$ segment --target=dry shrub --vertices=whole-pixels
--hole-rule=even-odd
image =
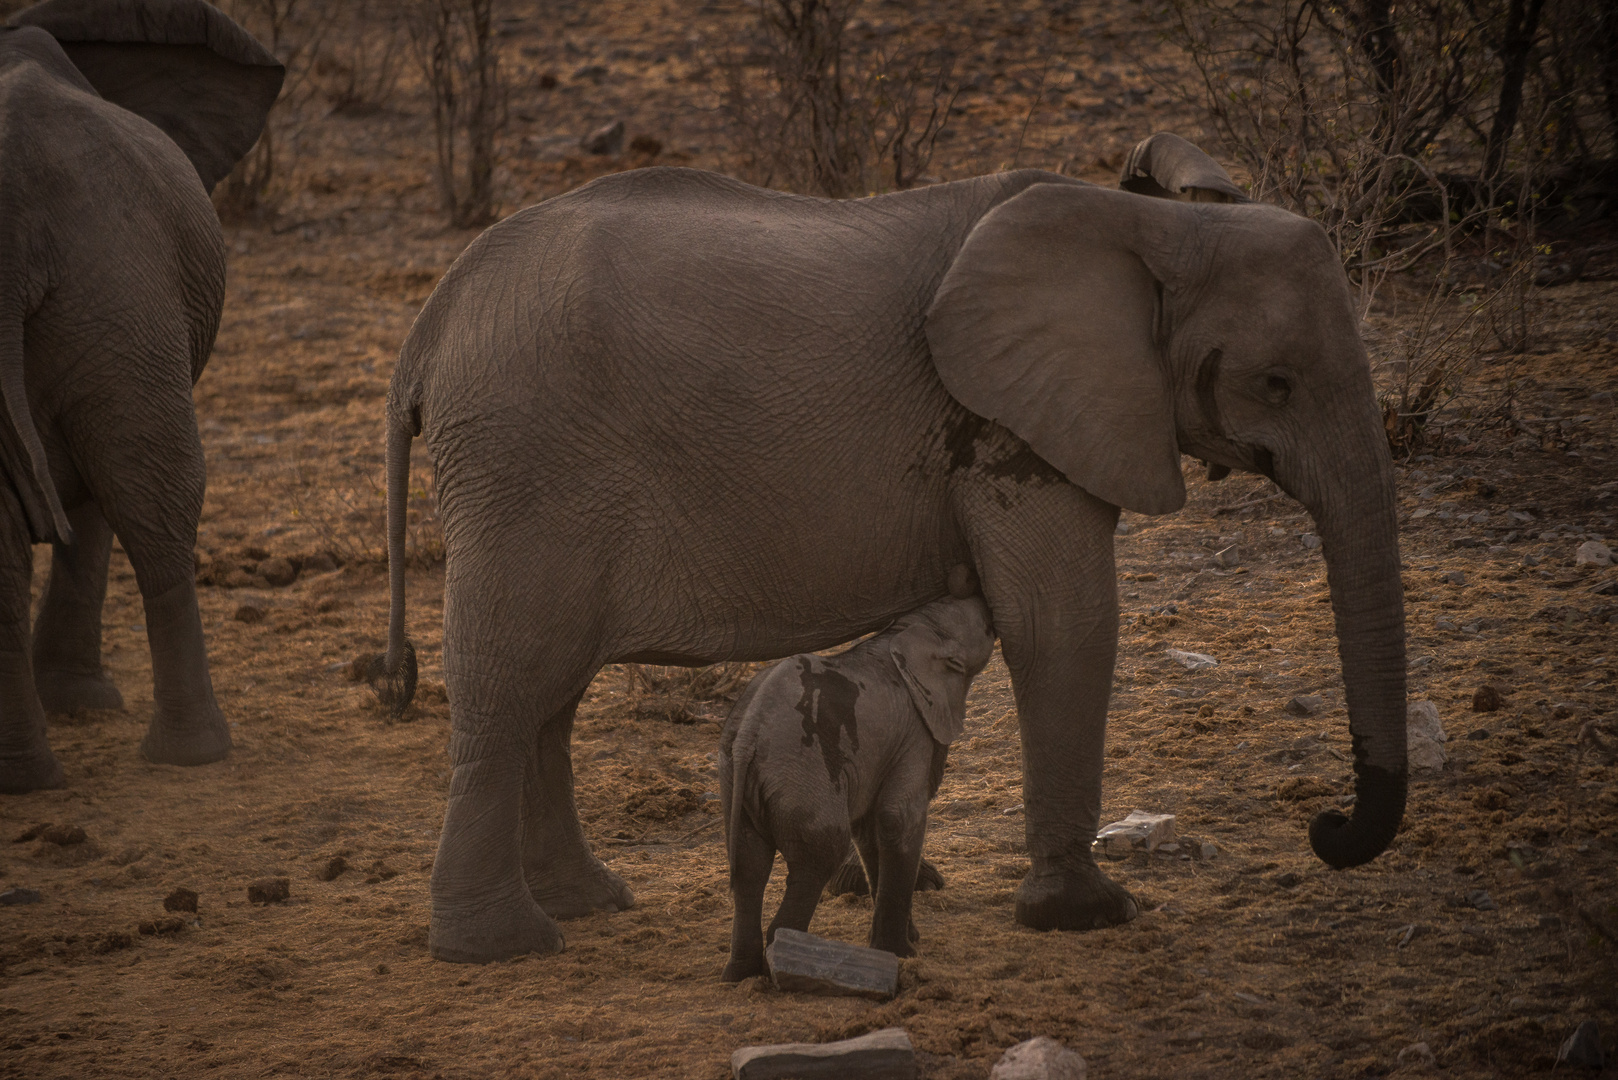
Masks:
[[[507,121],[508,89],[500,62],[494,29],[493,0],[414,0],[406,10],[406,25],[413,54],[431,98],[435,137],[435,176],[442,210],[454,226],[464,228],[488,224],[496,218],[493,184],[497,136]]]
[[[385,472],[375,463],[356,459],[350,449],[334,445],[311,457],[294,459],[285,494],[292,521],[311,527],[318,537],[320,546],[345,563],[387,561],[387,510]],[[406,517],[406,560],[409,565],[428,566],[442,564],[445,554],[443,527],[439,516],[435,475],[430,466],[412,463]],[[338,476],[331,476],[332,469],[342,470]]]
[[[326,47],[314,61],[313,76],[333,113],[360,116],[375,115],[387,105],[397,85],[407,37],[405,20],[396,0],[351,0],[338,6]]]
[[[923,45],[911,31],[875,28],[853,20],[862,0],[757,0],[757,20],[747,40],[716,55],[712,67],[723,113],[731,124],[738,170],[760,185],[838,198],[861,195],[874,190],[909,188],[921,180],[960,88],[953,78],[954,57],[950,50]]]
[[[739,662],[728,662],[698,668],[631,664],[622,665],[627,676],[631,711],[638,717],[660,719],[675,723],[687,724],[715,718],[703,706],[716,703],[728,704],[737,698],[761,665]]]

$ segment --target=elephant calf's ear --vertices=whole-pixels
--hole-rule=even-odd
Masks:
[[[103,98],[148,120],[167,134],[191,159],[205,188],[211,190],[253,146],[280,91],[285,72],[282,64],[235,22],[204,0],[46,0],[12,15],[9,24],[37,26],[52,34],[75,65]]]
[[[1197,146],[1174,134],[1164,132],[1153,135],[1136,145],[1125,162],[1120,179],[1120,188],[1133,193],[1193,202],[1246,203],[1252,201],[1232,180],[1228,173]]]
[[[964,673],[952,670],[949,663],[952,658],[957,666],[962,665],[962,651],[958,643],[948,640],[924,624],[911,626],[897,635],[889,646],[890,657],[916,707],[935,741],[946,746],[958,739],[964,731],[966,678]]]
[[[1085,185],[1037,184],[986,214],[973,229],[940,286],[927,317],[926,333],[935,366],[947,390],[970,410],[1005,425],[1072,482],[1105,501],[1140,513],[1159,514],[1179,509],[1185,499],[1170,389],[1158,341],[1160,285],[1137,250],[1143,233],[1142,209],[1155,205],[1134,196]]]

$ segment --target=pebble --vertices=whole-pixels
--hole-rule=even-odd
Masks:
[[[1307,549],[1313,550],[1321,547],[1321,540],[1318,535],[1310,533],[1303,533],[1300,538],[1303,546]]]
[[[1436,705],[1427,700],[1409,701],[1407,708],[1407,753],[1409,767],[1413,770],[1440,770],[1447,760],[1447,754],[1442,744],[1447,740]]]
[[[1176,661],[1190,671],[1198,671],[1218,666],[1218,660],[1211,656],[1205,654],[1190,652],[1170,648],[1165,650],[1165,655],[1172,660]]]
[[[1575,555],[1575,564],[1579,566],[1589,565],[1599,567],[1613,566],[1614,558],[1612,550],[1605,544],[1594,540],[1590,540],[1580,545]]]
[[[1459,586],[1464,586],[1466,583],[1466,577],[1463,571],[1450,571],[1442,574],[1440,580],[1448,584]]]
[[[1284,712],[1301,717],[1308,717],[1313,716],[1320,712],[1326,705],[1325,699],[1316,695],[1296,695],[1284,707]]]
[[[1496,711],[1501,708],[1503,701],[1502,695],[1496,687],[1489,685],[1483,685],[1476,690],[1472,699],[1472,711],[1483,713]]]
[[[1582,1021],[1575,1030],[1561,1045],[1557,1058],[1557,1064],[1565,1063],[1599,1069],[1603,1067],[1605,1055],[1600,1040],[1598,1024],[1594,1019]]]
[[[284,901],[290,897],[290,887],[288,877],[267,877],[256,880],[247,886],[247,896],[250,902],[265,904]]]
[[[1131,525],[1126,522],[1119,521],[1115,527],[1115,535],[1129,535],[1133,530]]]
[[[1218,849],[1216,845],[1210,842],[1203,842],[1200,846],[1199,854],[1201,861],[1207,861],[1212,859],[1218,854]]]
[[[1149,851],[1173,839],[1175,832],[1175,814],[1152,814],[1137,810],[1130,813],[1125,819],[1108,824],[1098,831],[1095,845],[1104,848],[1121,850],[1142,847]]]
[[[1406,1047],[1397,1053],[1397,1061],[1400,1066],[1432,1067],[1436,1065],[1436,1057],[1427,1042],[1417,1042]]]
[[[0,893],[0,906],[14,906],[32,904],[40,902],[42,898],[41,894],[38,890],[21,887],[13,887]]]
[[[1441,616],[1435,619],[1435,629],[1441,631],[1446,631],[1451,632],[1455,631],[1460,627],[1451,619],[1445,616]]]
[[[616,156],[622,148],[625,126],[622,120],[615,120],[592,131],[581,139],[580,146],[585,152],[593,155]]]
[[[1038,1036],[1007,1048],[990,1072],[990,1080],[1086,1080],[1087,1066],[1082,1057],[1056,1040],[1046,1036]]]
[[[1466,896],[1467,903],[1476,910],[1485,911],[1491,911],[1498,910],[1498,906],[1487,891],[1480,889],[1467,891]]]

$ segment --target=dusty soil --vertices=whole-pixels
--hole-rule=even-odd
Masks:
[[[1188,460],[1189,507],[1161,520],[1128,516],[1117,546],[1124,625],[1112,715],[1104,820],[1138,809],[1178,814],[1180,851],[1117,858],[1107,868],[1144,902],[1134,924],[1086,934],[1036,934],[1012,922],[1012,891],[1026,867],[1015,709],[998,658],[973,688],[967,736],[952,754],[927,841],[948,887],[918,897],[921,955],[906,963],[892,1003],[785,996],[755,982],[721,985],[729,912],[712,758],[726,701],[604,670],[584,701],[574,743],[581,807],[595,848],[638,892],[635,910],[568,922],[565,954],[469,968],[426,956],[427,884],[445,799],[448,713],[439,667],[442,578],[424,453],[412,534],[409,629],[423,655],[423,693],[404,723],[386,722],[346,664],[384,641],[380,412],[393,355],[435,279],[474,234],[444,229],[433,210],[425,106],[406,78],[384,112],[325,116],[303,127],[274,215],[226,228],[232,271],[220,342],[196,396],[211,477],[198,554],[215,684],[236,742],[227,762],[191,770],[145,764],[136,751],[150,711],[150,668],[132,573],[116,553],[106,612],[106,661],[126,697],[126,711],[51,719],[66,787],[0,802],[0,883],[40,891],[40,903],[0,908],[0,1074],[24,1076],[723,1076],[738,1045],[838,1038],[895,1023],[911,1032],[927,1077],[981,1077],[1011,1042],[1049,1033],[1083,1053],[1094,1077],[1523,1076],[1549,1074],[1559,1042],[1585,1017],[1618,1032],[1618,733],[1613,727],[1617,571],[1573,566],[1582,539],[1618,536],[1614,449],[1618,298],[1605,236],[1570,232],[1556,242],[1595,250],[1581,280],[1536,292],[1531,351],[1485,364],[1473,384],[1479,399],[1511,392],[1517,427],[1466,421],[1399,467],[1413,698],[1434,701],[1449,734],[1447,767],[1415,779],[1405,826],[1391,851],[1365,868],[1332,873],[1308,852],[1306,820],[1350,792],[1346,725],[1322,564],[1301,509],[1255,477],[1208,483]],[[743,17],[739,5],[571,5],[506,24],[518,84],[500,184],[509,209],[652,157],[591,158],[567,148],[574,137],[615,115],[665,144],[656,160],[723,168],[728,158],[700,71],[703,48]],[[1196,130],[1187,116],[1154,103],[1134,56],[1161,57],[1151,21],[1120,4],[1064,14],[1014,1],[975,4],[962,22],[980,43],[967,58],[984,76],[931,171],[947,180],[1016,160],[1109,181],[1124,149],[1151,129]],[[826,901],[814,929],[863,941],[869,900]],[[250,904],[250,884],[286,877],[286,901]],[[1220,665],[1191,673],[1165,655],[1169,648],[1212,654]],[[1315,716],[1283,711],[1297,693],[1321,697]],[[1479,688],[1494,687],[1498,709],[1473,712]],[[1372,319],[1391,334],[1410,304]],[[1400,1051],[1425,1041],[1437,1065]],[[1212,558],[1235,543],[1238,566]]]

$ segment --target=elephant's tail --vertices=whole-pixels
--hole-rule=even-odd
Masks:
[[[396,716],[401,715],[413,699],[417,682],[417,664],[415,650],[405,633],[405,536],[411,442],[419,428],[414,409],[402,408],[390,398],[386,449],[388,554],[390,587],[390,618],[387,654],[373,660],[367,677],[381,704]]]
[[[0,311],[0,403],[3,407],[3,417],[0,421],[0,482],[8,476],[21,502],[33,541],[72,544],[74,534],[59,499],[42,440],[33,419],[25,387],[23,319],[18,311]]]

